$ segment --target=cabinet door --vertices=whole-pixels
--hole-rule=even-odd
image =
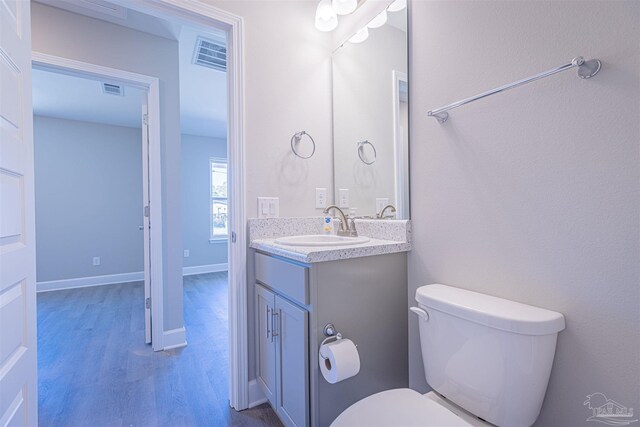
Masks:
[[[308,312],[288,302],[276,295],[276,304],[277,330],[276,361],[277,359],[276,378],[278,379],[276,411],[286,426],[304,427],[309,425],[309,385],[308,330]]]
[[[257,381],[272,406],[276,408],[276,348],[273,335],[274,311],[275,294],[260,285],[256,285],[256,308],[257,317],[256,321],[257,333]]]

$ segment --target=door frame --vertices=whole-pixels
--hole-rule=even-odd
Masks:
[[[227,105],[228,109],[227,136],[227,147],[229,171],[228,190],[230,207],[228,256],[229,272],[229,399],[231,407],[237,410],[247,409],[249,405],[249,392],[248,363],[249,359],[248,334],[247,249],[244,138],[244,21],[242,17],[199,0],[138,0],[134,2],[130,0],[109,0],[113,3],[172,22],[207,28],[213,27],[226,33],[227,45]]]
[[[402,124],[400,118],[400,88],[401,82],[408,84],[408,73],[392,70],[392,91],[393,113],[393,135],[394,157],[394,175],[395,203],[397,214],[397,218],[408,218],[409,212],[408,200],[409,186],[408,179],[404,179],[408,174],[408,164],[405,166],[404,159],[408,154],[408,147],[404,147],[403,136],[408,134],[408,128],[400,130]]]
[[[102,81],[114,81],[146,90],[148,99],[149,181],[150,216],[156,224],[162,224],[162,182],[161,178],[160,113],[159,79],[154,77],[56,56],[32,51],[32,66],[37,69]],[[149,273],[153,280],[151,286],[151,313],[152,347],[154,351],[164,350],[163,337],[163,293],[162,226],[155,226],[150,229],[150,239],[152,243],[149,247],[150,268]]]

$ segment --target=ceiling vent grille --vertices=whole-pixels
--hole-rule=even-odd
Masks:
[[[197,38],[193,62],[195,64],[221,71],[226,71],[227,67],[227,61],[226,48],[225,43],[201,37]]]
[[[124,90],[122,86],[114,84],[108,83],[102,83],[102,85],[103,93],[113,95],[120,96],[124,96]]]

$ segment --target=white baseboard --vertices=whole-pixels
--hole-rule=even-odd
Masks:
[[[174,329],[163,332],[163,346],[164,350],[167,350],[187,346],[186,337],[186,331],[184,327],[180,328]]]
[[[37,292],[42,292],[76,288],[122,283],[138,281],[144,280],[144,272],[133,272],[131,273],[125,273],[108,275],[87,277],[40,282],[36,283],[36,288]]]
[[[138,281],[144,280],[144,272],[134,272],[130,273],[126,273],[66,279],[42,282],[38,282],[36,285],[37,292],[43,292],[87,287]],[[187,267],[183,267],[183,276],[187,276],[192,275],[215,272],[222,272],[228,270],[228,263],[215,264]]]
[[[267,402],[267,399],[262,390],[259,386],[256,379],[254,379],[249,382],[249,408],[252,408]]]
[[[228,263],[221,263],[217,264],[206,265],[187,267],[183,267],[183,276],[186,276],[207,273],[228,271]]]

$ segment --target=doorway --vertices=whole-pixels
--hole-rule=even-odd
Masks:
[[[100,90],[104,96],[121,96],[121,102],[104,102],[111,98],[100,98],[103,102],[93,106],[94,110],[104,109],[106,114],[110,114],[112,122],[130,124],[139,123],[139,134],[140,172],[138,181],[141,185],[141,193],[138,199],[139,221],[136,232],[143,235],[141,268],[131,271],[91,275],[81,274],[71,280],[49,280],[37,277],[37,291],[44,291],[140,280],[144,282],[143,299],[139,302],[144,312],[145,342],[157,351],[163,349],[162,272],[162,227],[151,227],[151,221],[162,224],[159,131],[159,125],[152,125],[159,115],[159,84],[157,79],[120,70],[33,52],[34,75],[49,76],[42,81],[58,85],[57,91],[62,85],[71,87],[85,87],[87,95],[93,90]],[[89,108],[83,108],[82,102],[70,95],[75,91],[71,88],[64,104],[60,102],[61,96],[54,96],[56,100],[53,107],[65,111],[61,114],[80,119],[98,115]],[[92,259],[92,267],[102,266],[102,258],[97,253]],[[123,104],[139,112],[123,116]],[[127,88],[136,96],[125,102],[124,93]],[[93,199],[100,200],[100,188],[92,188]],[[119,253],[120,263],[130,264],[130,259]],[[118,253],[117,249],[111,247],[108,253]]]
[[[2,39],[2,49],[7,48],[1,62],[7,71],[7,91],[3,97],[1,116],[6,120],[1,143],[3,152],[2,169],[9,172],[3,176],[3,202],[2,243],[3,289],[11,289],[10,295],[16,303],[4,307],[3,314],[19,308],[24,318],[21,333],[6,329],[2,329],[2,339],[16,345],[17,353],[5,354],[7,378],[12,378],[2,403],[6,415],[25,424],[31,424],[37,420],[35,335],[36,331],[35,300],[35,261],[33,184],[31,103],[30,99],[31,67],[31,42],[30,1],[20,2],[2,2],[6,7],[1,9],[3,20],[7,25],[6,37]],[[229,161],[231,168],[229,195],[231,205],[235,207],[230,214],[230,279],[229,306],[230,376],[229,399],[234,409],[248,408],[249,397],[248,384],[246,257],[246,239],[244,202],[243,135],[242,18],[196,0],[187,3],[180,0],[167,0],[161,3],[148,1],[134,2],[132,6],[171,19],[197,22],[202,25],[222,28],[229,36],[229,72],[228,76],[229,136]],[[159,84],[157,79],[131,73],[121,73],[123,79],[132,83],[141,82],[149,88],[149,141],[158,141],[160,134]],[[155,285],[152,290],[159,293],[160,298],[151,298],[152,323],[171,328],[162,322],[163,316],[162,250],[156,250],[160,245],[152,245],[151,256],[152,269],[161,268],[158,272],[152,270]],[[156,162],[160,157],[160,147],[151,143],[150,148],[150,192],[152,200],[160,201],[159,185],[161,174]],[[77,69],[76,61],[33,54],[33,60],[58,69]],[[162,224],[162,204],[153,202],[150,206],[150,216]],[[154,346],[163,342],[163,328],[152,328]],[[93,31],[91,27],[75,40],[87,46],[86,37]],[[105,68],[88,65],[87,73],[101,74]],[[154,241],[154,230],[161,231],[161,227],[152,227],[152,241],[162,242],[162,233]],[[126,6],[132,2],[115,0],[114,3]],[[96,52],[85,48],[84,53]]]
[[[246,267],[247,263],[245,193],[244,144],[244,24],[242,17],[198,0],[186,2],[178,0],[131,2],[127,0],[112,0],[113,3],[174,23],[225,32],[227,45],[227,159],[229,167],[228,186],[228,201],[230,208],[228,216],[228,290],[229,370],[228,399],[232,408],[242,410],[250,407],[251,402],[259,401],[261,397],[259,391],[254,396],[249,383],[248,304]]]

